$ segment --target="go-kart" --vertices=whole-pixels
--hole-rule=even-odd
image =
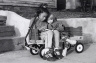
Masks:
[[[64,37],[66,35],[66,32],[69,32],[67,33],[69,36],[70,34],[69,39],[74,40],[76,40],[77,41],[75,45],[70,45],[72,44],[68,43],[68,51],[72,48],[70,47],[75,47],[75,51],[78,53],[82,53],[84,49],[84,46],[82,42],[83,38],[82,33],[82,27],[72,28],[74,27],[65,27],[65,29],[66,31],[60,32],[60,43],[64,43],[63,44],[61,47],[62,51],[64,49],[66,41],[62,39],[64,38],[61,37]],[[40,39],[40,36],[38,31],[36,30],[38,29],[32,29],[30,28],[25,38],[25,45],[30,48],[30,52],[32,55],[36,55],[39,54],[41,58],[43,57],[42,52],[42,51],[44,48],[45,42],[44,44],[43,40]],[[26,39],[28,35],[29,33],[29,37],[32,37],[30,38],[29,39],[29,43],[30,43],[29,45],[27,41],[26,40]],[[62,35],[62,33],[63,33],[63,34]]]

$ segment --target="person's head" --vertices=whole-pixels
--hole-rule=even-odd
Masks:
[[[44,9],[43,6],[38,9],[37,10],[36,14],[38,18],[40,21],[44,21],[47,20],[48,16],[49,16],[49,12],[47,8],[45,7]]]
[[[48,22],[49,24],[53,23],[53,15],[51,13],[48,18]]]
[[[54,17],[53,14],[50,14],[48,18],[48,21],[46,21],[50,24],[58,20],[57,19],[57,18]]]

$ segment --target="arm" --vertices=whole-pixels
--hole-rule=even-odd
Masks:
[[[39,28],[40,31],[44,31],[48,28],[45,26],[41,26],[43,27]]]
[[[58,22],[56,30],[57,29],[59,31],[65,31],[65,26],[61,23],[63,22]]]
[[[31,19],[30,22],[29,28],[34,28],[32,27],[36,24],[37,20],[37,17],[35,17]]]
[[[34,20],[34,18],[31,18],[29,26],[30,28]]]
[[[42,22],[38,23],[37,28],[38,29],[40,30],[38,31],[46,31],[47,29],[47,23]]]

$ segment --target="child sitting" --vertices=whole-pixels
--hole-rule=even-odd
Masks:
[[[54,36],[55,46],[54,51],[56,56],[61,56],[60,55],[60,53],[59,48],[60,50],[59,44],[60,40],[59,42],[60,38],[60,34],[59,31],[65,31],[64,30],[64,28],[61,23],[58,22],[56,18],[54,18],[54,17],[51,13],[50,15],[47,22],[48,22],[48,28],[50,31],[51,29],[54,35],[52,36]],[[60,30],[60,26],[62,29]],[[59,58],[60,57],[58,57],[58,58]]]
[[[59,23],[55,17],[54,19],[54,17],[51,13],[48,19],[48,29],[52,30],[54,35],[55,41],[55,50],[57,50],[59,49],[59,43],[60,37],[59,34],[60,36],[59,32],[61,31],[64,31],[64,26],[60,21]],[[77,43],[76,42],[75,40],[71,40],[68,38],[64,37],[61,39],[65,39],[65,41],[73,45]],[[63,56],[66,56],[67,50],[67,46],[65,46],[65,48],[62,53]],[[61,54],[57,51],[57,55],[59,54]]]
[[[48,29],[53,30],[64,31],[64,25],[60,22],[57,21],[57,17],[56,19],[51,13],[48,19]]]

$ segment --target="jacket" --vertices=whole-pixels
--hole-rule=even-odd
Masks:
[[[35,23],[32,21],[34,21],[34,17],[32,20],[31,18],[30,27],[32,23],[33,27],[33,29],[37,29],[42,32],[43,31],[46,29],[47,29],[47,27],[48,23],[46,22],[39,21],[36,17]]]
[[[48,29],[53,30],[64,31],[64,27],[65,28],[63,24],[61,23],[63,22],[54,21],[56,22],[54,22],[50,24],[48,24]]]

